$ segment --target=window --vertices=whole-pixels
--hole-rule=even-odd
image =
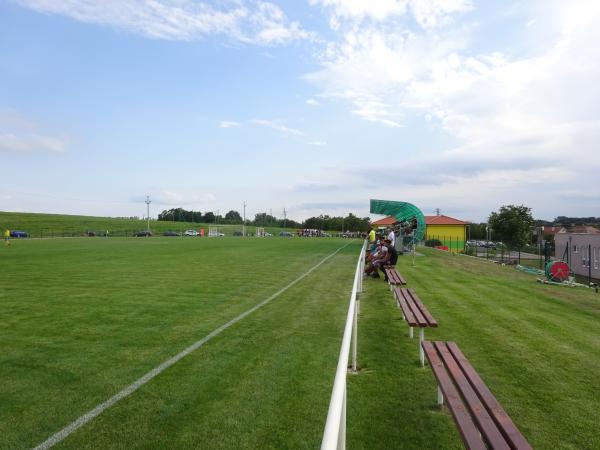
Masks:
[[[591,267],[590,266],[590,260],[589,247],[583,247],[582,258],[582,267],[587,268]]]

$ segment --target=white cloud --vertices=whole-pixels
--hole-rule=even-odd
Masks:
[[[311,98],[306,100],[306,104],[307,104],[311,106],[319,106],[320,104],[320,102],[315,99]]]
[[[216,196],[211,193],[204,193],[200,194],[187,191],[183,192],[170,190],[162,190],[151,194],[150,199],[152,203],[157,205],[174,206],[192,205],[198,208],[205,208],[212,205],[216,201]],[[145,196],[132,198],[133,203],[134,202],[140,203],[145,201],[146,197]]]
[[[311,5],[319,5],[330,10],[330,25],[332,29],[337,30],[347,21],[354,23],[361,22],[367,19],[377,22],[383,22],[401,18],[410,12],[415,21],[423,28],[436,28],[447,25],[453,22],[453,16],[458,13],[464,13],[469,11],[473,8],[470,0],[373,0],[369,1],[359,0],[308,0]]]
[[[410,9],[417,23],[424,28],[436,28],[450,24],[454,21],[454,16],[459,13],[464,13],[474,9],[470,0],[410,0]]]
[[[12,110],[0,110],[0,152],[6,152],[27,153],[40,152],[61,153],[66,151],[69,139],[65,134],[50,134],[42,131],[40,126],[33,121]]]
[[[232,128],[241,126],[242,125],[238,122],[224,120],[219,123],[219,127],[222,128]]]
[[[0,152],[17,152],[21,153],[40,152],[47,152],[60,153],[65,151],[67,143],[66,139],[61,137],[32,134],[17,135],[10,133],[6,133],[4,134],[0,134]]]
[[[197,40],[212,34],[224,34],[237,41],[262,45],[273,45],[291,41],[311,38],[312,34],[302,28],[298,22],[290,22],[280,8],[272,3],[256,0],[226,0],[219,3],[220,7],[214,7],[206,2],[189,0],[105,0],[101,1],[91,0],[14,0],[21,5],[38,12],[63,15],[79,21],[113,26],[156,39],[187,41]]]
[[[320,147],[327,146],[327,142],[318,140],[319,141],[310,141],[306,143],[309,145],[316,146]]]
[[[284,125],[278,120],[273,120],[255,119],[251,122],[256,125],[262,126],[273,129],[280,132],[285,135],[301,136],[305,134],[300,130],[288,127]]]
[[[329,43],[323,56],[321,70],[305,75],[305,79],[319,87],[322,91],[320,95],[324,97],[340,98],[351,102],[354,113],[368,120],[386,122],[395,126],[401,124],[403,115],[398,108],[392,109],[390,102],[402,92],[408,82],[412,81],[425,71],[429,57],[424,51],[432,50],[425,40],[417,37],[413,33],[402,30],[392,32],[370,26],[356,30],[351,30],[344,33],[339,41]]]
[[[358,20],[369,18],[376,20],[383,20],[387,19],[391,16],[400,16],[405,14],[407,9],[407,0],[373,0],[369,1],[359,0],[309,0],[310,5],[319,5],[332,9],[331,22],[332,28],[337,29],[340,21],[345,19]]]
[[[416,203],[431,204],[431,199],[458,208],[468,195],[470,205],[485,205],[490,211],[502,204],[528,202],[539,210],[557,211],[551,200],[580,185],[580,198],[585,199],[588,186],[596,185],[600,172],[600,153],[596,150],[600,137],[600,55],[596,44],[600,39],[600,3],[581,0],[574,2],[540,1],[521,4],[519,40],[496,50],[489,46],[490,39],[484,23],[476,25],[457,21],[458,17],[472,8],[469,2],[439,1],[407,2],[408,11],[403,15],[390,13],[378,22],[356,13],[353,21],[342,22],[342,10],[337,10],[339,33],[321,52],[321,70],[305,75],[305,79],[320,88],[319,97],[335,98],[347,104],[349,112],[363,119],[394,127],[418,123],[418,133],[434,133],[443,138],[423,153],[406,153],[401,167],[389,167],[389,173],[373,166],[345,172],[357,176],[354,183],[392,198],[408,186]],[[419,27],[407,26],[406,21],[411,12]],[[378,185],[372,185],[372,174],[378,169]],[[486,52],[479,52],[479,41],[486,42]],[[345,1],[318,3],[341,6]],[[572,204],[560,206],[568,211]],[[588,202],[598,201],[594,195]]]
[[[473,176],[509,161],[516,170],[524,155],[540,167],[564,167],[566,172],[585,162],[585,167],[598,169],[600,154],[596,150],[596,143],[600,137],[600,104],[596,101],[600,96],[600,57],[595,44],[600,38],[600,32],[595,25],[600,17],[600,4],[581,1],[575,5],[553,4],[556,27],[542,37],[530,37],[548,42],[543,52],[519,59],[497,52],[473,55],[469,45],[469,36],[461,24],[447,34],[425,30],[417,33],[401,28],[391,32],[384,26],[368,25],[354,28],[343,33],[339,41],[330,43],[323,55],[321,71],[306,75],[306,79],[318,86],[322,91],[320,95],[339,98],[349,102],[350,111],[364,119],[392,126],[401,126],[406,115],[428,118],[431,126],[458,140],[457,148],[434,157],[447,162],[449,174],[462,164],[474,169]],[[423,13],[432,20],[436,14],[446,14],[450,11],[464,12],[469,6],[466,2],[432,2],[420,2]]]

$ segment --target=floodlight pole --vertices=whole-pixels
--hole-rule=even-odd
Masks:
[[[244,201],[243,204],[243,237],[247,236],[246,235],[246,201]]]
[[[147,206],[147,230],[149,233],[150,229],[149,225],[150,220],[149,213],[149,206],[151,202],[149,198],[149,195],[146,196],[146,200],[145,202]]]

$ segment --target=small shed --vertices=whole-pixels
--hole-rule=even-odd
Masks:
[[[436,239],[442,242],[442,245],[446,246],[452,251],[463,251],[465,247],[465,243],[467,238],[467,231],[468,222],[464,221],[444,215],[438,215],[434,216],[425,216],[426,230],[426,240]]]

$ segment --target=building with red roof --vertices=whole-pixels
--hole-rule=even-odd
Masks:
[[[395,216],[389,216],[382,219],[372,222],[371,225],[372,226],[379,229],[392,227],[399,223]]]
[[[436,239],[440,241],[443,246],[447,246],[450,251],[462,252],[464,250],[467,237],[467,230],[468,222],[464,221],[444,215],[436,215],[434,216],[425,216],[426,229],[425,238],[427,240]]]

